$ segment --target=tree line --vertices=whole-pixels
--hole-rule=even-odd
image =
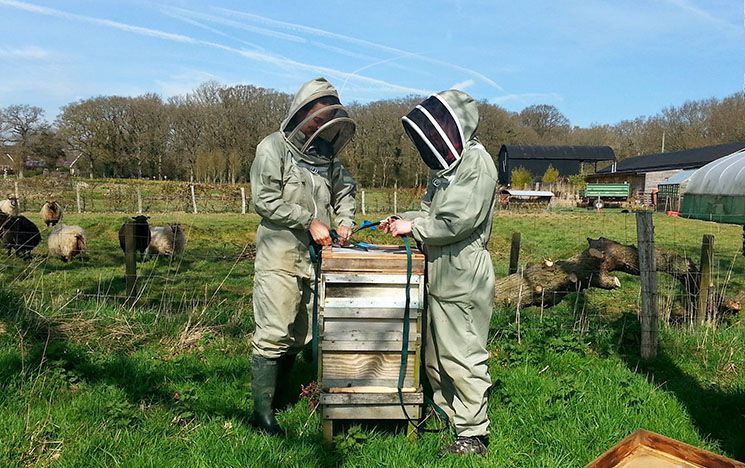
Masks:
[[[3,144],[0,166],[8,165],[21,175],[30,162],[43,162],[50,168],[67,161],[78,175],[93,177],[150,178],[233,183],[247,179],[257,144],[268,134],[277,130],[288,109],[292,95],[250,85],[227,86],[211,81],[202,84],[191,92],[164,100],[157,93],[133,97],[101,96],[84,99],[65,105],[53,122],[46,121],[42,108],[21,104],[0,108],[0,140]],[[519,112],[511,112],[485,101],[479,102],[481,120],[478,131],[479,139],[495,158],[502,144],[547,145],[606,145],[613,148],[618,158],[662,152],[663,139],[665,152],[745,140],[745,93],[739,92],[722,99],[704,99],[666,108],[654,116],[625,120],[615,124],[596,124],[586,128],[575,127],[554,105],[530,105]],[[356,136],[341,157],[362,185],[381,187],[423,185],[429,170],[420,161],[401,127],[400,118],[423,99],[422,95],[364,103],[346,103],[358,126]]]

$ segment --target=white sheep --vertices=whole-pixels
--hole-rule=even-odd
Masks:
[[[80,226],[64,225],[58,225],[53,229],[48,238],[48,248],[50,256],[60,257],[65,262],[69,261],[78,256],[82,256],[87,252],[85,231]]]
[[[171,224],[166,226],[160,226],[151,228],[151,239],[148,248],[149,255],[160,255],[172,257],[181,254],[185,247],[186,240],[180,224]]]
[[[10,216],[18,216],[19,212],[18,201],[16,197],[12,196],[8,196],[8,198],[0,202],[0,211]]]

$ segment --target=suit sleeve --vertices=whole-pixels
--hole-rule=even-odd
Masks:
[[[332,176],[332,204],[335,217],[334,222],[337,227],[343,226],[351,228],[354,224],[354,219],[356,208],[355,204],[356,188],[356,184],[352,176],[342,164],[338,161],[334,163],[334,170]]]
[[[496,186],[496,181],[488,175],[487,170],[481,170],[481,164],[471,164],[458,166],[456,175],[449,185],[435,209],[430,210],[427,216],[414,219],[412,223],[412,233],[415,238],[426,245],[446,245],[455,243],[468,237],[479,226],[486,220],[491,209]],[[481,156],[474,153],[475,158]]]
[[[256,156],[250,172],[251,191],[257,213],[273,223],[291,229],[307,229],[312,219],[312,213],[300,205],[287,202],[282,198],[283,182],[282,166],[283,150],[265,139],[257,148]]]

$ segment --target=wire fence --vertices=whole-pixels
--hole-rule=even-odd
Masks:
[[[657,299],[661,320],[666,323],[693,323],[702,282],[709,284],[706,303],[708,321],[717,322],[736,315],[745,299],[745,258],[743,254],[745,232],[741,226],[697,221],[657,214],[655,218],[655,248],[664,255],[658,257],[658,278]],[[207,217],[183,221],[182,226],[186,239],[186,250],[172,258],[152,256],[147,262],[138,254],[138,306],[160,309],[208,308],[220,304],[228,304],[246,312],[250,310],[251,278],[253,271],[255,223],[237,224],[225,228],[240,231],[224,237],[216,237]],[[117,229],[121,220],[115,216],[87,221],[84,216],[74,221],[82,223],[87,231],[87,247],[84,256],[65,263],[49,252],[47,245],[50,231],[42,227],[38,246],[32,250],[32,257],[26,260],[4,256],[0,264],[0,274],[7,285],[33,289],[56,305],[63,303],[66,309],[86,310],[107,303],[113,306],[126,301],[124,255],[118,244]],[[609,238],[622,245],[637,246],[637,232],[633,213],[576,211],[572,212],[524,213],[501,212],[495,217],[493,235],[489,246],[500,279],[506,277],[511,232],[522,233],[518,274],[524,274],[530,264],[569,261],[588,248],[588,239]],[[623,294],[618,302],[604,304],[609,309],[639,310],[641,300],[638,273],[620,270],[607,272],[620,277]],[[549,294],[564,296],[582,291],[587,285],[572,283],[567,287],[546,292],[546,308],[551,302]],[[370,231],[361,238],[366,241],[392,243],[399,242]],[[702,251],[704,236],[713,236],[713,251],[708,254]],[[710,273],[702,277],[705,256],[709,256]],[[61,282],[42,288],[38,286],[53,278]],[[689,274],[693,285],[685,283]]]
[[[51,177],[43,179],[0,179],[0,200],[4,196],[16,198],[21,212],[38,212],[47,201],[57,201],[65,212],[90,213],[238,213],[243,214],[256,211],[251,201],[250,184],[210,184],[173,181],[153,181],[135,180],[129,181],[100,179],[90,180],[65,177]],[[356,201],[358,213],[383,213],[418,209],[424,188],[367,189],[358,187]]]

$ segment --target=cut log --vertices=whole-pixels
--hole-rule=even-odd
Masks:
[[[496,288],[496,303],[501,304],[510,304],[516,306],[519,302],[521,307],[533,305],[538,306],[552,306],[560,302],[566,295],[592,287],[609,290],[621,287],[620,279],[610,274],[616,271],[639,276],[639,264],[637,247],[630,245],[624,245],[603,237],[596,239],[587,239],[589,246],[586,250],[566,260],[528,264],[523,271],[508,276],[497,281]],[[686,306],[690,309],[690,301],[697,296],[698,268],[691,260],[674,252],[661,249],[656,249],[657,271],[669,274],[677,279],[685,290],[685,296],[689,302]]]

